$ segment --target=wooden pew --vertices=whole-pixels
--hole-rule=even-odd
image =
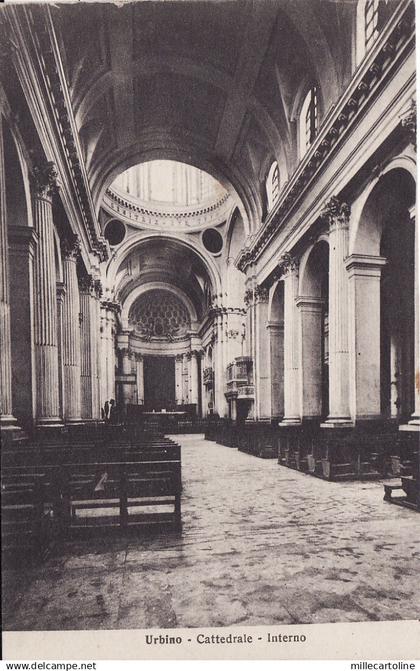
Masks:
[[[124,529],[170,524],[177,528],[181,527],[181,478],[180,459],[166,459],[165,455],[159,454],[153,459],[140,459],[132,462],[90,463],[65,464],[59,471],[57,489],[60,493],[56,503],[62,531],[66,536],[73,535],[80,531],[117,528]],[[160,510],[162,506],[169,506],[173,509],[168,513]],[[150,508],[151,512],[139,512],[134,509]]]
[[[3,559],[6,564],[10,562],[17,564],[36,562],[45,557],[48,552],[53,541],[53,532],[51,510],[46,505],[45,475],[40,473],[6,473],[2,472],[2,498],[1,502],[2,552]]]

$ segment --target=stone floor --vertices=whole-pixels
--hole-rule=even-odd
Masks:
[[[279,623],[316,623],[373,620],[416,619],[420,617],[420,517],[417,513],[384,503],[382,483],[330,483],[281,467],[273,460],[262,460],[193,436],[176,436],[182,445],[183,475],[183,534],[148,539],[140,538],[96,540],[68,544],[42,566],[25,572],[5,572],[3,626],[5,630],[112,629],[248,625],[269,625]]]

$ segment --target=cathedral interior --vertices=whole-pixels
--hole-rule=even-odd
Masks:
[[[0,350],[3,541],[13,565],[4,570],[6,629],[210,626],[419,618],[415,563],[418,552],[420,398],[419,233],[416,215],[416,142],[414,2],[410,0],[247,0],[164,2],[150,0],[117,5],[109,2],[5,5],[0,8]],[[103,506],[108,536],[93,538]],[[111,583],[119,598],[104,594]]]

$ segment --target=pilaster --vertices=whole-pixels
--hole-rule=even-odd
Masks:
[[[77,260],[80,253],[80,242],[76,236],[63,244],[63,268],[64,282],[66,289],[63,306],[63,360],[64,382],[64,418],[67,423],[77,423],[81,421],[81,358],[80,319],[80,302],[77,272]]]
[[[350,206],[334,197],[329,201],[321,214],[328,224],[329,228],[329,415],[324,427],[345,427],[352,424],[350,413],[349,367],[348,320],[348,279],[345,262],[348,255],[349,224]]]
[[[354,420],[376,420],[381,418],[380,384],[380,282],[382,269],[386,262],[385,258],[377,256],[352,254],[347,258],[346,265],[349,277],[349,322],[350,344],[350,373],[351,387],[350,391],[351,413]]]
[[[299,264],[298,260],[287,252],[282,257],[279,265],[284,277],[284,417],[279,426],[299,425],[301,421],[299,403],[299,373],[298,338],[298,311],[296,305],[296,298],[298,294]]]
[[[36,232],[38,236],[38,242],[35,258],[35,311],[34,330],[36,382],[36,421],[39,426],[59,426],[63,424],[60,415],[59,390],[57,310],[56,295],[56,273],[54,249],[55,244],[52,205],[52,197],[57,188],[55,166],[51,163],[45,163],[34,168],[32,176],[33,204],[33,212]]]

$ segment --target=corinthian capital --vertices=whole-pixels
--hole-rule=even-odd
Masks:
[[[297,258],[292,256],[289,252],[285,252],[280,258],[278,266],[282,275],[293,274],[297,274],[299,269],[299,262]]]
[[[417,125],[416,114],[416,103],[414,99],[412,99],[408,108],[400,116],[402,128],[407,132],[410,141],[414,146],[416,150],[416,129]]]
[[[80,254],[80,250],[81,246],[79,236],[75,235],[70,239],[65,239],[62,244],[62,251],[65,258],[72,259],[77,259]]]
[[[263,303],[268,302],[269,294],[269,289],[258,284],[255,288],[254,294],[256,302]]]
[[[33,167],[31,178],[31,182],[33,193],[36,198],[51,199],[54,193],[56,193],[58,189],[56,168],[54,162],[43,162]]]
[[[79,279],[79,287],[81,292],[86,293],[92,293],[94,289],[94,282],[93,277],[89,274]]]
[[[96,295],[98,299],[101,298],[101,297],[103,293],[102,284],[100,280],[99,279],[95,279],[94,282],[94,288]]]
[[[350,215],[350,206],[346,203],[333,196],[325,205],[320,215],[327,223],[330,230],[337,228],[344,228],[348,227]]]

